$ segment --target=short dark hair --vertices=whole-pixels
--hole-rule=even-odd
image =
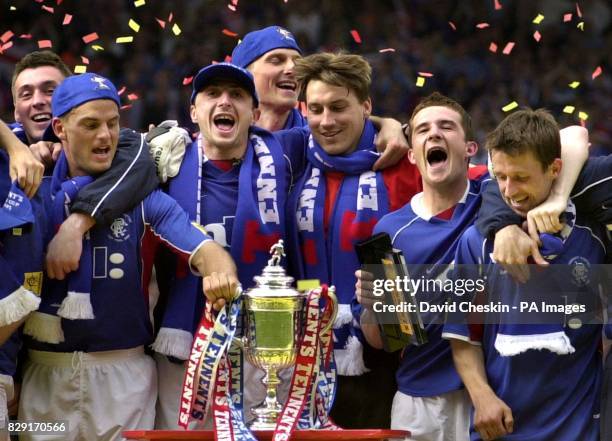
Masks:
[[[553,116],[545,109],[534,110],[527,108],[515,112],[507,116],[486,138],[486,148],[492,151],[500,151],[514,157],[527,152],[532,152],[544,170],[557,158],[561,157],[561,147],[559,131],[559,127]]]
[[[51,51],[46,50],[44,51],[36,51],[29,53],[22,58],[15,66],[12,78],[11,87],[13,91],[16,79],[20,73],[27,69],[48,66],[55,67],[66,77],[73,75],[68,67],[57,54]]]
[[[409,140],[411,139],[412,129],[412,123],[415,116],[423,109],[436,106],[446,107],[457,112],[461,117],[461,124],[465,134],[465,141],[471,141],[476,140],[472,126],[471,117],[463,107],[463,106],[453,99],[438,92],[434,92],[421,100],[414,109],[411,115],[408,127],[409,132],[407,136]]]
[[[295,63],[294,72],[296,79],[300,84],[300,95],[303,100],[308,83],[313,80],[318,80],[328,84],[341,87],[345,87],[354,92],[358,99],[362,102],[366,101],[370,96],[371,74],[372,70],[370,65],[366,59],[360,55],[341,53],[320,53],[296,59]]]

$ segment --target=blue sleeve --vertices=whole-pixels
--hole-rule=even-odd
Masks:
[[[121,129],[118,147],[110,169],[98,176],[96,180],[81,190],[71,207],[71,211],[91,215],[99,224],[109,224],[123,213],[129,211],[139,203],[152,191],[159,185],[155,167],[150,155],[148,146],[144,140],[144,136],[130,129]]]
[[[523,221],[522,217],[514,212],[504,201],[499,190],[499,187],[494,179],[482,185],[486,187],[481,192],[482,202],[475,225],[482,236],[490,238],[493,238],[496,232],[509,225],[521,225]]]
[[[607,156],[591,157],[587,161],[581,172],[573,189],[571,197],[576,206],[578,212],[592,216],[595,221],[608,224],[612,223],[612,155]]]
[[[282,147],[284,156],[289,162],[294,183],[295,183],[304,170],[307,159],[306,158],[306,151],[308,143],[308,139],[310,134],[308,127],[296,127],[291,129],[281,130],[273,133]]]
[[[143,214],[145,223],[150,227],[155,234],[177,251],[184,254],[191,255],[205,240],[212,240],[204,231],[202,227],[198,227],[191,223],[187,214],[174,199],[157,189],[143,200]]]

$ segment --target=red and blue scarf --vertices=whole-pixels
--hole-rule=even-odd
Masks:
[[[379,156],[374,145],[376,131],[371,122],[367,120],[355,152],[345,155],[330,156],[310,135],[307,153],[308,162],[305,172],[293,190],[288,203],[289,215],[295,215],[295,220],[289,223],[288,232],[294,275],[301,279],[317,279],[322,283],[335,286],[339,304],[339,313],[334,326],[334,351],[340,375],[360,375],[366,371],[361,355],[361,346],[357,329],[351,325],[352,319],[351,302],[354,297],[355,271],[360,266],[354,247],[355,243],[370,236],[377,221],[389,211],[389,201],[382,173],[370,171]],[[325,172],[341,172],[345,174],[329,216],[328,230],[326,235],[324,221],[326,191],[327,191]]]

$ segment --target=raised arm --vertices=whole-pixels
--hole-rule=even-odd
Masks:
[[[369,118],[379,132],[376,138],[376,146],[378,151],[382,153],[381,157],[374,163],[373,170],[381,170],[392,166],[398,163],[401,159],[407,155],[409,149],[409,145],[400,122],[392,118],[377,117],[372,115]]]

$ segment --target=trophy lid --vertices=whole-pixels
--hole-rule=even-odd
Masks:
[[[261,275],[253,277],[257,285],[246,293],[247,295],[256,297],[263,296],[267,297],[274,296],[297,296],[301,294],[291,287],[294,278],[287,275],[285,270],[280,264],[281,259],[285,256],[284,249],[284,243],[282,239],[271,247],[270,251],[271,257],[268,261],[268,265],[263,270]]]

